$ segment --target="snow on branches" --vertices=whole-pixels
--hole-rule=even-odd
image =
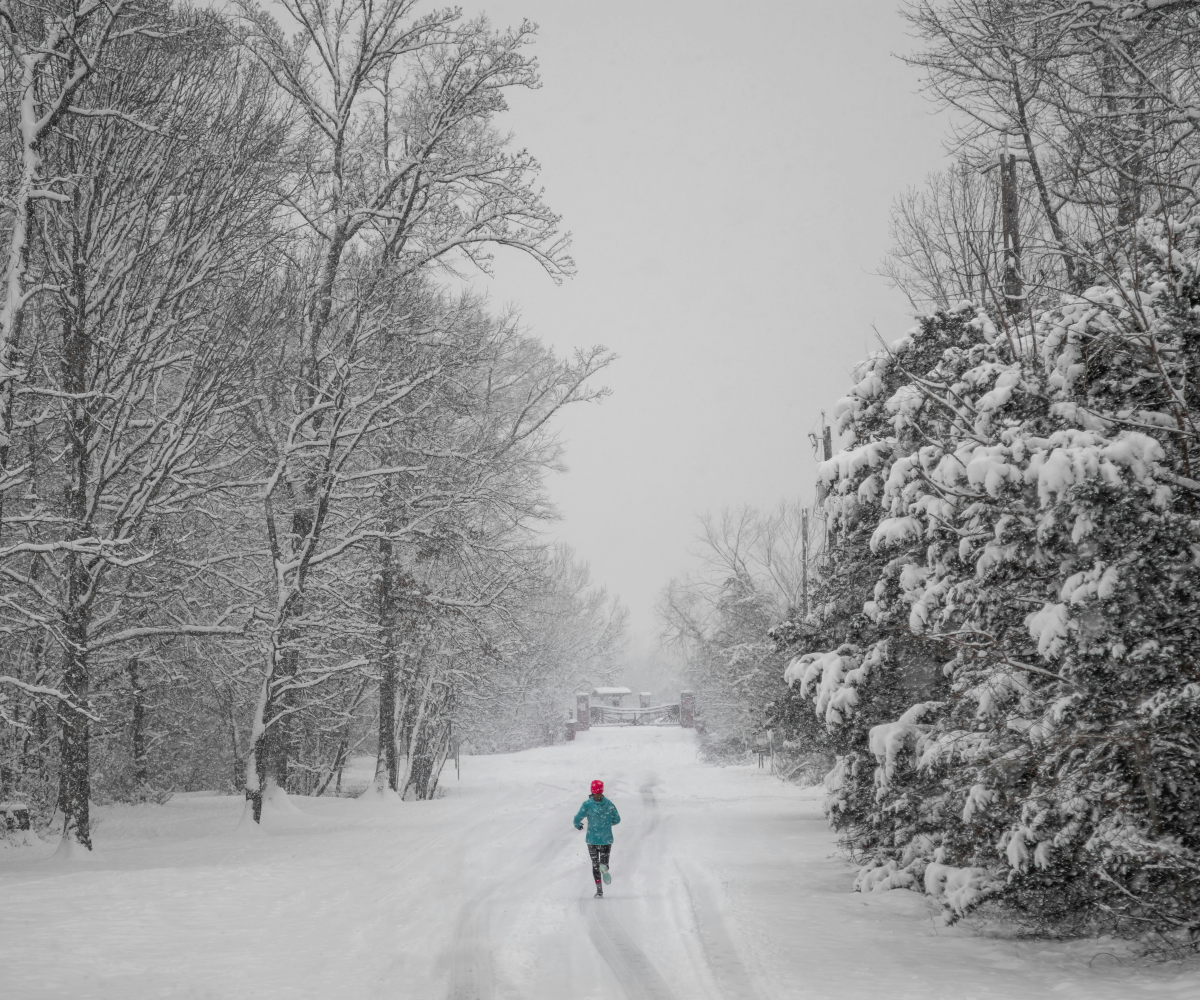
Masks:
[[[86,3],[0,6],[0,70],[16,89],[0,118],[13,156],[0,321],[0,791],[30,799],[37,824],[58,817],[62,833],[89,847],[89,802],[99,797],[143,798],[188,785],[246,791],[252,818],[290,793],[337,792],[353,755],[378,751],[380,789],[429,798],[455,739],[480,720],[483,692],[525,723],[520,740],[561,738],[557,696],[620,647],[624,612],[537,533],[553,513],[543,491],[545,473],[562,465],[554,418],[564,406],[605,396],[595,380],[613,356],[598,346],[564,359],[471,295],[451,292],[436,276],[489,265],[498,246],[525,253],[555,281],[573,272],[568,236],[542,197],[536,162],[497,121],[512,90],[539,85],[529,22],[504,31],[452,9],[421,12],[412,0],[284,4],[301,29],[288,38],[266,10],[248,0],[225,11],[90,0]]]
[[[1177,928],[1195,919],[1200,861],[1200,786],[1197,782],[1200,658],[1196,628],[1200,549],[1195,473],[1195,373],[1200,362],[1200,216],[1139,225],[1124,272],[1032,317],[1020,333],[1001,334],[1001,321],[967,304],[926,317],[908,337],[866,359],[835,413],[847,446],[819,468],[831,536],[822,631],[842,643],[795,657],[784,676],[840,742],[839,762],[829,781],[831,819],[867,861],[858,888],[923,887],[955,919],[988,898],[1003,897],[1019,909],[1049,894],[1092,903],[1107,914]]]

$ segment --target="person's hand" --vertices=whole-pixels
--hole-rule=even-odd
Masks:
[[[583,827],[581,825],[577,825],[576,824],[575,829],[579,831],[582,831]]]

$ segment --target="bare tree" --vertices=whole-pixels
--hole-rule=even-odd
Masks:
[[[296,223],[294,273],[279,286],[278,352],[256,423],[271,458],[260,486],[275,589],[248,791],[255,819],[261,816],[263,795],[287,784],[289,721],[297,709],[295,692],[320,684],[329,673],[359,668],[358,658],[313,666],[315,677],[300,674],[299,645],[312,574],[365,544],[416,533],[444,510],[448,502],[434,503],[414,518],[373,520],[374,508],[362,501],[370,483],[423,470],[372,461],[376,446],[419,420],[434,400],[429,390],[460,366],[453,345],[398,306],[406,291],[426,269],[464,263],[487,267],[489,247],[508,246],[531,255],[555,278],[573,268],[557,221],[533,186],[538,164],[524,152],[512,153],[493,123],[508,88],[536,86],[536,66],[523,52],[533,33],[529,25],[498,33],[481,20],[463,23],[454,11],[416,17],[412,0],[315,2],[288,0],[282,5],[302,29],[291,42],[261,9],[245,4],[248,44],[284,96],[304,113],[303,156],[286,201]]]
[[[495,321],[479,313],[470,323],[460,317],[456,325],[471,335],[460,366],[427,423],[408,428],[418,433],[388,438],[387,455],[412,471],[399,483],[387,483],[379,495],[381,519],[389,523],[389,533],[379,548],[379,629],[381,652],[378,783],[403,792],[405,783],[397,767],[400,756],[411,762],[413,753],[397,750],[407,726],[410,745],[426,719],[443,726],[453,705],[448,702],[410,714],[414,703],[426,704],[432,692],[403,664],[414,662],[404,650],[414,629],[414,616],[431,615],[483,635],[480,619],[496,612],[515,615],[512,603],[530,572],[530,558],[539,566],[541,548],[530,535],[531,528],[553,516],[541,489],[544,472],[559,466],[561,447],[549,423],[565,405],[602,398],[607,391],[589,386],[590,380],[612,360],[602,348],[579,353],[571,363],[559,360],[541,344],[520,333],[511,317]],[[410,544],[392,545],[401,523],[418,529]],[[462,685],[456,680],[448,686],[456,692]]]
[[[929,92],[957,115],[951,146],[962,160],[980,170],[993,165],[1005,135],[1015,138],[1024,197],[1022,244],[1039,252],[1039,277],[1046,289],[1080,293],[1098,272],[1114,275],[1124,264],[1111,233],[1128,233],[1142,215],[1160,215],[1194,193],[1198,177],[1196,107],[1200,106],[1200,74],[1195,57],[1200,30],[1200,11],[1192,4],[1081,4],[1068,0],[922,0],[907,6],[907,18],[928,45],[907,61],[925,70]],[[972,264],[964,258],[956,269]]]
[[[562,407],[606,394],[592,383],[613,357],[599,346],[562,359],[520,329],[515,315],[490,316],[472,296],[447,294],[436,275],[488,266],[498,246],[528,254],[556,281],[574,270],[558,219],[541,200],[535,161],[496,126],[509,88],[538,86],[528,23],[506,32],[446,10],[422,14],[411,0],[285,0],[299,33],[288,39],[260,7],[242,3],[236,23],[211,12],[179,12],[169,0],[99,5],[48,2],[0,12],[10,84],[32,65],[32,88],[11,87],[4,147],[11,191],[30,189],[24,224],[1,232],[15,241],[5,364],[4,506],[0,516],[0,783],[36,790],[39,809],[56,802],[68,844],[88,844],[92,761],[104,771],[103,792],[141,799],[206,781],[244,791],[254,820],[275,792],[338,792],[350,756],[379,742],[378,788],[422,799],[433,794],[454,733],[490,691],[528,739],[552,738],[556,698],[585,669],[607,670],[624,618],[569,560],[552,556],[538,529],[554,517],[543,480],[562,460],[553,420]],[[49,49],[43,35],[58,25],[66,32]]]
[[[124,38],[158,33],[158,24],[146,17],[143,7],[124,0],[46,0],[34,3],[0,4],[0,69],[8,102],[6,146],[11,212],[5,234],[3,286],[0,290],[0,533],[4,523],[4,496],[23,480],[28,466],[21,462],[10,468],[15,418],[14,391],[26,372],[22,332],[27,312],[45,286],[30,274],[39,209],[68,203],[70,178],[45,169],[47,144],[61,137],[65,122],[82,117],[122,116],[120,109],[88,103],[86,97],[113,69],[112,51]]]
[[[238,376],[256,346],[241,336],[256,254],[261,249],[273,200],[269,161],[279,137],[260,77],[235,63],[214,21],[176,25],[189,31],[189,46],[168,47],[132,32],[110,50],[138,68],[94,88],[95,106],[77,95],[71,132],[42,145],[38,158],[56,172],[62,193],[41,216],[35,240],[39,302],[25,308],[27,372],[13,394],[17,425],[27,437],[31,481],[41,482],[44,493],[25,493],[7,517],[10,541],[0,549],[0,577],[15,590],[4,602],[12,628],[33,629],[62,651],[61,685],[54,696],[62,723],[59,805],[66,836],[88,847],[90,675],[95,656],[153,636],[234,632],[232,607],[212,622],[197,622],[170,610],[144,585],[172,517],[209,487],[238,397]]]
[[[768,631],[790,618],[799,617],[806,580],[814,575],[819,562],[818,525],[801,504],[784,502],[772,511],[743,507],[701,516],[697,550],[699,568],[691,574],[671,581],[660,596],[656,611],[663,645],[682,660],[682,672],[700,696],[713,726],[723,735],[743,742],[760,720],[763,709],[781,690],[779,658]]]

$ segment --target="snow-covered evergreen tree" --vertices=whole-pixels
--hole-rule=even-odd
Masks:
[[[1103,916],[1125,928],[1195,931],[1200,894],[1200,784],[1196,772],[1200,692],[1195,600],[1200,570],[1199,483],[1193,477],[1195,377],[1200,337],[1200,217],[1140,224],[1112,275],[1022,325],[966,304],[923,320],[909,336],[866,360],[836,412],[849,444],[820,470],[836,541],[831,557],[875,576],[869,593],[831,574],[823,614],[843,629],[839,647],[802,652],[788,668],[787,678],[834,732],[841,752],[829,779],[831,817],[866,861],[859,887],[922,886],[958,915],[990,896],[1003,897],[1038,920]],[[860,614],[848,604],[864,596]]]

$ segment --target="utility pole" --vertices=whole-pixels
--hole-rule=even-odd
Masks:
[[[825,414],[823,410],[821,415],[822,429],[820,443],[824,461],[828,462],[833,457],[831,428],[825,421]],[[803,579],[805,611],[807,615],[807,510],[804,519],[805,524],[804,547],[805,562]],[[828,561],[829,553],[829,523],[827,515],[822,513],[821,517],[824,523],[823,559]],[[817,483],[817,492],[816,499],[818,504],[822,503],[827,496],[829,491],[822,480]],[[814,434],[810,433],[810,438],[815,450],[818,444],[818,440]]]
[[[809,542],[808,538],[809,528],[809,510],[805,507],[802,512],[802,616],[807,619],[809,608],[808,566],[809,558]]]
[[[1021,249],[1019,233],[1019,208],[1017,178],[1017,156],[1010,146],[1010,135],[1006,130],[1002,135],[1002,144],[1000,154],[1001,210],[1004,251],[1004,272],[1003,285],[1007,311],[1014,316],[1024,312],[1025,296],[1021,271]]]
[[[825,424],[825,414],[822,410],[822,432],[820,441],[814,433],[810,432],[808,436],[815,453],[821,448],[824,461],[828,461],[832,456],[831,428]],[[818,481],[817,488],[817,503],[822,502],[828,492],[823,482]]]

